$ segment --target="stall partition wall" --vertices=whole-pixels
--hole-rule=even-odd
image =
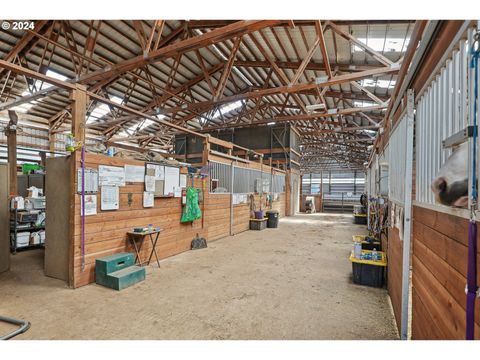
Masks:
[[[76,152],[70,162],[76,161],[73,168],[67,159],[62,174],[67,174],[65,179],[56,179],[68,183],[69,196],[58,195],[69,201],[70,212],[68,216],[69,230],[61,229],[61,235],[55,238],[55,232],[60,233],[53,227],[47,227],[47,237],[57,239],[49,244],[61,249],[63,260],[68,259],[68,268],[59,272],[68,274],[69,285],[74,288],[94,282],[94,273],[95,259],[123,251],[134,252],[127,239],[127,231],[131,231],[133,227],[141,227],[152,224],[163,229],[157,245],[156,250],[160,258],[168,257],[190,249],[191,241],[197,234],[206,238],[210,241],[230,235],[230,194],[209,194],[209,177],[202,180],[196,179],[194,186],[203,190],[204,202],[200,206],[203,212],[203,220],[180,224],[181,212],[180,198],[155,198],[154,208],[143,208],[144,183],[128,183],[120,189],[120,206],[118,210],[100,211],[100,194],[97,194],[97,215],[85,216],[85,230],[84,255],[82,255],[81,209],[80,196],[76,191],[77,188],[75,170],[80,168],[80,153]],[[144,166],[144,162],[86,153],[85,167],[97,169],[99,165],[119,166],[130,165]],[[241,216],[234,216],[234,228],[239,232],[248,229],[249,212],[244,212]],[[62,216],[59,212],[66,213],[62,206],[56,207],[49,198],[47,212],[50,219]],[[150,252],[151,245],[145,241],[141,254],[144,261]],[[46,248],[46,268],[49,258],[50,248]],[[47,189],[52,178],[47,177]],[[248,209],[248,205],[244,205],[242,209]],[[47,174],[51,173],[48,167],[47,162]],[[81,265],[84,258],[84,266]]]
[[[69,258],[71,250],[70,246],[71,228],[71,199],[73,190],[73,185],[71,181],[71,175],[74,170],[74,160],[72,156],[66,157],[54,157],[46,159],[45,193],[46,197],[46,210],[47,218],[45,231],[46,231],[45,253],[44,264],[45,275],[66,281],[69,281]]]
[[[466,115],[469,110],[468,86],[469,82],[468,63],[468,46],[467,35],[471,38],[472,30],[469,34],[464,34],[463,39],[454,45],[453,49],[432,79],[416,97],[416,180],[417,188],[413,211],[412,300],[412,339],[464,339],[466,322],[466,297],[465,290],[467,266],[468,211],[464,209],[455,209],[436,204],[430,185],[441,166],[450,154],[451,150],[442,148],[442,140],[462,129],[468,124]],[[480,340],[480,306],[477,300],[475,313],[476,317],[475,338]],[[476,257],[480,258],[480,251]]]
[[[386,252],[388,264],[387,271],[387,286],[393,309],[399,333],[401,332],[402,304],[402,275],[403,267],[402,263],[403,257],[403,219],[405,196],[405,185],[406,157],[407,143],[406,139],[407,133],[407,116],[405,113],[398,122],[392,131],[388,142],[381,157],[381,163],[388,164],[388,182],[389,219],[388,224],[387,237],[382,239],[383,250]]]
[[[10,267],[10,255],[9,232],[9,217],[10,219],[8,200],[9,191],[8,172],[8,165],[0,164],[0,272],[8,271]]]
[[[218,187],[223,193],[211,191],[208,195],[207,207],[209,212],[205,219],[210,239],[216,239],[230,235],[234,235],[249,229],[249,223],[251,208],[269,210],[265,194],[261,196],[255,192],[255,183],[256,179],[268,180],[267,193],[278,194],[272,205],[272,209],[279,211],[280,217],[286,216],[286,184],[287,174],[279,170],[255,163],[242,163],[230,160],[212,156],[209,165],[211,178],[217,181]],[[244,200],[240,202],[233,200],[237,196],[241,196]],[[251,195],[253,195],[253,204],[251,204]],[[232,170],[233,172],[233,185],[232,182]]]

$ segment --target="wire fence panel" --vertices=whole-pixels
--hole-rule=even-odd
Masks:
[[[233,166],[233,194],[239,194],[256,193],[260,192],[267,193],[271,192],[276,193],[285,192],[285,174],[272,174],[269,172],[246,168],[237,166]],[[210,193],[230,193],[232,184],[232,169],[231,165],[218,162],[210,161],[209,164],[210,186]]]
[[[250,169],[238,167],[234,167],[234,193],[238,194],[245,193],[250,193]]]
[[[273,175],[272,176],[272,191],[270,192],[276,193],[280,193],[285,192],[285,175],[283,174],[275,174]]]
[[[209,163],[210,179],[210,193],[230,193],[231,189],[231,180],[232,182],[231,173],[231,165],[210,161]]]
[[[365,181],[366,183],[365,173],[361,171],[325,171],[320,174],[317,173],[305,174],[302,179],[302,193],[307,195],[312,194],[318,194],[321,192],[325,195],[331,195],[337,193],[339,194],[344,193],[351,193],[354,195],[361,195],[365,190]]]

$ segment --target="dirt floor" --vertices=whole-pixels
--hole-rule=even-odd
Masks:
[[[0,275],[0,314],[29,320],[32,328],[15,339],[398,339],[386,290],[355,285],[351,279],[351,265],[348,259],[353,234],[365,233],[365,226],[352,224],[352,215],[328,214],[302,215],[281,219],[279,228],[247,232],[210,243],[207,249],[191,251],[163,260],[161,269],[148,267],[146,281],[119,292],[94,284],[74,290],[67,288],[63,282],[43,276],[43,250],[28,251],[12,256],[12,271]],[[0,325],[0,333],[5,333],[9,327]]]

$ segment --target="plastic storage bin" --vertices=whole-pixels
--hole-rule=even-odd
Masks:
[[[384,253],[380,251],[376,252],[381,256],[381,260],[374,261],[372,260],[360,260],[355,258],[353,251],[350,256],[350,260],[352,264],[353,280],[354,283],[373,287],[383,287],[384,283],[384,274],[387,263]],[[362,250],[362,255],[364,254],[373,253],[368,250]]]
[[[250,219],[250,230],[262,230],[266,228],[267,226],[267,218],[262,218],[264,219]]]
[[[365,214],[354,214],[354,223],[357,224],[363,224],[363,225],[367,224],[367,215]]]
[[[375,250],[380,251],[382,250],[381,246],[381,242],[377,239],[363,235],[354,235],[353,237],[353,241],[356,242],[360,242],[362,245],[362,250],[370,250],[377,249]]]
[[[268,228],[276,228],[278,227],[279,219],[279,212],[276,210],[270,210],[266,212],[267,218],[268,218],[267,225]]]

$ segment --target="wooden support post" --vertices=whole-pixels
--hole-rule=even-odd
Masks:
[[[203,142],[204,145],[202,157],[202,162],[203,166],[204,166],[208,165],[208,161],[210,149],[210,144],[209,139],[210,138],[206,137]]]
[[[85,86],[77,84],[76,89],[72,90],[71,94],[72,104],[72,133],[76,141],[84,145],[85,137],[85,123],[86,119],[87,95],[87,90]]]
[[[49,149],[51,153],[55,152],[55,134],[50,131],[49,132]]]
[[[17,133],[16,129],[6,129],[7,143],[8,160],[9,186],[9,191],[10,195],[18,195],[17,178]]]
[[[303,175],[304,174],[300,175],[300,199],[302,199],[303,193]]]

